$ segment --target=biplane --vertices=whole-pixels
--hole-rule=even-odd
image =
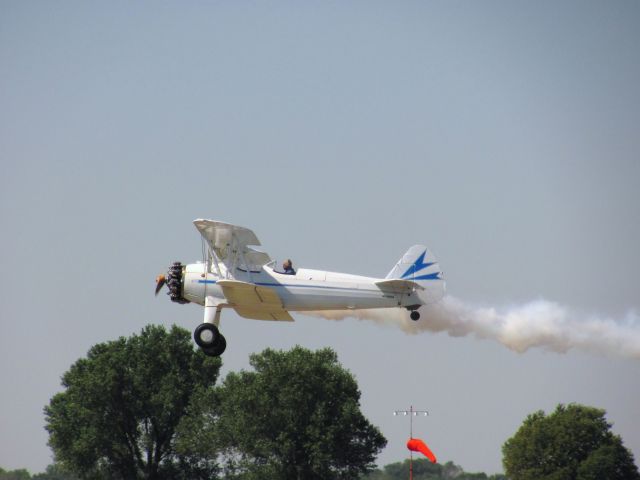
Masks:
[[[221,311],[226,308],[233,309],[241,317],[249,319],[290,322],[294,320],[290,312],[395,308],[405,308],[413,321],[420,319],[420,306],[436,302],[444,295],[445,283],[438,263],[430,250],[422,245],[414,245],[405,253],[384,278],[378,278],[303,268],[285,270],[262,249],[258,239],[251,229],[214,220],[198,219],[193,221],[203,240],[203,261],[185,265],[176,261],[170,266],[167,275],[159,275],[156,280],[156,295],[166,283],[168,294],[173,302],[198,304],[204,306],[204,320],[194,331],[194,341],[209,356],[219,356],[226,350],[226,340],[219,330]]]

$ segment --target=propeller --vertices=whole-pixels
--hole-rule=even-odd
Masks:
[[[166,280],[165,275],[159,274],[156,278],[156,282],[155,295],[157,296],[160,291],[165,284],[166,284]]]

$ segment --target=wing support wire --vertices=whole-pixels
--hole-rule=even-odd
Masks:
[[[213,266],[221,279],[235,279],[236,268],[240,267],[240,263],[244,263],[248,267],[252,265],[261,266],[271,261],[267,253],[251,247],[261,245],[258,239],[252,231],[243,227],[213,220],[195,219],[194,224],[209,246],[211,256],[208,266],[213,274]],[[255,275],[247,275],[251,280],[255,279]]]
[[[231,257],[232,261],[229,269],[227,271],[226,279],[234,278],[234,273],[237,267],[238,261],[238,243],[236,234],[232,230],[231,237],[231,242],[227,246],[227,257]]]
[[[251,267],[247,262],[244,255],[244,252],[240,251],[239,254],[238,254],[242,263],[245,267],[249,278],[249,283],[254,283],[253,280],[252,272],[251,271]],[[257,292],[256,293],[259,295]]]
[[[211,247],[204,237],[201,237],[203,262],[205,266],[205,273],[213,273],[212,268],[213,267],[215,268],[215,272],[219,278],[222,278],[222,273],[219,265],[220,261],[215,252]],[[206,291],[206,283],[205,285],[205,293]]]
[[[244,264],[247,269],[250,282],[254,282],[251,270],[245,257],[243,251],[239,247],[239,241],[235,233],[232,233],[230,242],[225,245],[226,257],[230,260],[226,269],[225,275],[223,275],[220,265],[221,261],[215,251],[204,237],[201,236],[203,261],[206,273],[212,272],[215,267],[215,272],[219,278],[231,279],[235,278],[234,272],[240,263]],[[206,293],[206,285],[205,290]]]

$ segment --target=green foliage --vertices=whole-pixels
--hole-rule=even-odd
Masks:
[[[31,476],[29,472],[25,469],[18,469],[10,471],[6,471],[0,467],[0,480],[30,480]]]
[[[621,438],[610,431],[611,426],[604,418],[604,410],[574,404],[566,406],[560,404],[553,413],[547,416],[541,411],[529,415],[514,436],[506,441],[503,447],[503,462],[507,476],[513,480],[585,480],[592,479],[639,480],[640,476],[634,463],[632,454],[623,446]]]
[[[47,467],[44,473],[35,474],[30,478],[33,480],[76,480],[79,478],[65,470],[63,467],[57,464],[52,464]]]
[[[11,471],[7,471],[0,467],[0,480],[77,480],[79,478],[70,473],[65,471],[60,465],[52,464],[47,467],[45,472],[32,475],[25,469],[18,469]]]
[[[451,479],[462,480],[504,480],[507,478],[502,475],[498,475],[488,476],[484,473],[472,473],[466,472],[459,466],[452,462],[448,462],[444,464],[433,464],[425,458],[417,458],[413,460],[413,480],[447,480]],[[399,462],[386,465],[383,469],[376,470],[363,478],[363,480],[406,480],[409,476],[410,463],[408,459],[402,462]]]
[[[597,449],[590,453],[588,457],[580,464],[577,474],[577,480],[603,480],[636,479],[640,478],[639,474],[632,455],[623,445],[620,437],[614,436],[611,444],[601,446]]]
[[[91,348],[86,357],[75,362],[62,378],[63,392],[56,394],[45,409],[49,443],[62,467],[84,478],[103,479],[209,478],[216,473],[216,464],[209,459],[177,453],[175,446],[179,423],[191,414],[199,414],[193,409],[192,399],[200,397],[213,389],[221,364],[219,359],[207,357],[200,351],[194,351],[189,332],[175,326],[168,332],[161,326],[147,326],[140,334],[110,342],[98,344]]]
[[[250,361],[255,371],[229,374],[218,392],[218,416],[209,424],[198,430],[207,443],[222,448],[225,454],[227,478],[258,479],[353,479],[373,468],[373,461],[386,442],[379,430],[368,422],[361,412],[359,402],[360,394],[354,377],[339,364],[335,352],[329,349],[313,351],[298,347],[286,352],[268,349],[259,354],[252,355]]]

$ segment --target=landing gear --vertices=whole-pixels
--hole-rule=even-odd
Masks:
[[[224,336],[220,335],[219,343],[211,348],[202,348],[203,351],[207,356],[218,357],[222,355],[226,349],[226,340]]]
[[[207,355],[217,357],[221,355],[226,350],[226,340],[215,325],[210,323],[202,323],[194,330],[194,339],[196,343],[203,351]]]
[[[421,306],[420,304],[416,304],[414,305],[410,305],[405,307],[409,312],[410,310],[410,316],[411,320],[416,321],[420,319],[420,314],[418,310]]]

